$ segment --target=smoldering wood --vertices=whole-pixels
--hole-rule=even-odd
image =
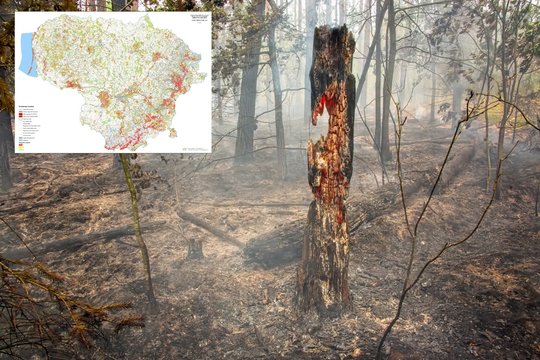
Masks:
[[[348,196],[348,190],[352,172],[354,128],[355,79],[352,73],[352,61],[355,45],[352,33],[345,26],[333,28],[325,26],[315,28],[313,47],[313,61],[310,72],[311,90],[311,122],[315,127],[319,115],[326,109],[329,115],[328,133],[316,142],[308,141],[307,149],[308,167],[308,179],[314,198],[309,207],[307,224],[304,231],[302,263],[297,270],[296,298],[298,307],[303,311],[315,310],[321,315],[335,315],[351,306],[348,282],[349,236],[345,202]]]
[[[127,236],[132,236],[136,234],[132,224],[108,230],[90,233],[66,238],[46,244],[41,244],[36,246],[29,244],[30,248],[37,257],[50,253],[64,251],[76,251],[85,245],[97,242],[119,240]],[[26,248],[22,248],[5,252],[3,256],[12,260],[15,260],[32,257],[32,256]],[[166,223],[162,221],[143,224],[141,230],[146,233],[155,232],[161,230]],[[133,247],[138,247],[135,243]]]

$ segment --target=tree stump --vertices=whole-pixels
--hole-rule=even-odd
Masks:
[[[320,315],[336,316],[351,306],[348,282],[349,244],[349,228],[347,223],[345,203],[352,173],[355,88],[355,79],[352,73],[352,61],[355,44],[353,37],[345,25],[337,28],[323,26],[315,29],[313,62],[310,70],[312,123],[315,126],[325,107],[329,114],[329,126],[327,136],[321,138],[314,144],[310,139],[307,144],[308,178],[314,197],[308,212],[308,221],[304,234],[303,260],[297,274],[297,304],[302,311],[316,310]]]
[[[188,241],[188,248],[187,259],[194,260],[204,259],[203,248],[203,244],[201,240],[191,239],[189,240]]]

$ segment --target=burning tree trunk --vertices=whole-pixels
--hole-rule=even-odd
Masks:
[[[307,226],[304,235],[303,261],[298,271],[297,298],[299,307],[306,312],[314,308],[322,315],[336,315],[351,305],[348,282],[349,242],[349,231],[346,219],[345,199],[348,195],[349,182],[352,174],[354,111],[355,95],[355,79],[351,72],[355,43],[352,35],[345,26],[334,28],[323,26],[315,29],[313,61],[310,74],[311,92],[312,124],[316,126],[317,118],[326,106],[329,116],[329,129],[326,137],[322,137],[314,145],[309,139],[307,152],[308,160],[308,178],[314,197],[309,209]]]

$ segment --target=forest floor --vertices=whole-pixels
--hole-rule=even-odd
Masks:
[[[212,157],[141,155],[135,160],[146,171],[155,170],[163,181],[150,180],[142,190],[139,202],[142,224],[164,221],[168,224],[142,235],[148,245],[159,312],[149,314],[144,291],[144,274],[133,236],[107,241],[91,241],[76,250],[47,252],[38,257],[54,270],[67,276],[70,291],[96,303],[128,301],[134,305],[133,311],[145,315],[145,328],[127,328],[79,355],[83,358],[101,359],[373,359],[379,339],[395,313],[411,243],[405,234],[403,210],[399,203],[363,226],[352,238],[349,275],[354,308],[337,319],[319,319],[312,314],[299,314],[294,307],[296,271],[300,261],[270,268],[247,262],[242,249],[175,215],[179,207],[244,243],[298,219],[306,219],[310,196],[303,151],[288,151],[289,171],[287,181],[276,180],[274,149],[255,152],[253,161],[235,165],[232,160],[208,161],[231,156],[234,139],[224,139]],[[520,143],[504,163],[503,200],[494,202],[478,230],[467,242],[451,250],[429,268],[405,301],[403,312],[385,346],[384,353],[388,359],[540,359],[540,218],[535,214],[540,178],[540,153]],[[44,247],[59,240],[131,225],[129,197],[121,170],[113,169],[111,155],[36,154],[13,157],[14,189],[0,195],[0,216],[22,235],[30,248]],[[434,197],[419,230],[414,273],[447,242],[457,241],[470,233],[489,201],[491,192],[485,192],[485,158],[480,140],[476,154],[452,183]],[[405,175],[439,167],[448,145],[450,130],[444,125],[427,130],[412,122],[405,132],[402,159]],[[377,158],[365,135],[356,136],[355,164],[350,194],[351,200],[378,190],[373,172],[380,173]],[[0,254],[23,250],[19,240],[5,228],[1,228]],[[202,240],[205,258],[199,260],[186,260],[188,239]],[[427,197],[425,188],[407,200],[412,223]],[[396,180],[394,166],[387,166],[390,180]]]

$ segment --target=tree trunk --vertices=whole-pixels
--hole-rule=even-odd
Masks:
[[[257,79],[262,35],[259,22],[262,22],[264,15],[264,8],[265,2],[262,0],[256,0],[253,5],[254,9],[254,19],[252,22],[252,27],[246,33],[244,37],[244,42],[247,53],[242,71],[242,76],[240,94],[239,109],[235,155],[237,161],[245,160],[247,157],[251,159],[254,147],[254,133],[257,127],[255,117]]]
[[[124,8],[125,4],[125,0],[112,0],[112,11],[120,11]]]
[[[303,0],[296,0],[297,2],[297,6],[295,10],[296,12],[295,17],[297,21],[297,29],[300,33],[302,30],[302,4]]]
[[[309,67],[313,60],[313,37],[314,31],[317,21],[316,0],[306,0],[306,55],[305,70],[304,83],[305,81],[304,90],[304,121],[306,122],[310,121],[311,117],[311,90],[309,86],[310,80],[309,73],[310,75]]]
[[[432,70],[431,77],[431,96],[430,121],[435,124],[436,116],[436,96],[437,78],[437,74],[436,70],[437,70],[435,62],[433,62],[431,72]]]
[[[146,286],[146,293],[151,310],[155,310],[157,306],[157,302],[154,294],[148,250],[142,236],[137,199],[137,193],[132,179],[130,166],[129,164],[128,157],[124,154],[120,154],[120,158],[122,165],[127,186],[130,193],[134,231],[137,242],[140,249],[145,273],[147,279]]]
[[[11,122],[11,118],[9,112],[5,111],[1,111],[0,114],[0,191],[4,191],[10,188],[12,184],[10,162],[10,154],[14,151],[13,146],[13,136]]]
[[[501,63],[500,67],[502,87],[503,109],[503,115],[499,125],[499,129],[497,149],[497,156],[498,162],[502,162],[505,156],[504,151],[505,130],[506,124],[510,114],[509,95],[509,74],[507,54],[507,48],[506,44],[508,40],[507,25],[506,20],[508,9],[508,4],[501,9],[502,13],[499,16],[501,20],[501,44],[500,51]],[[502,189],[502,165],[497,167],[497,173],[495,177],[498,181],[496,192],[496,199],[500,200],[502,196],[501,187]]]
[[[454,131],[458,125],[462,115],[462,105],[464,89],[458,79],[457,81],[452,84],[452,112],[451,110],[452,131]]]
[[[370,37],[372,24],[371,17],[371,7],[370,0],[363,0],[363,11],[365,11],[367,15],[366,23],[364,27],[364,36],[363,43],[364,53],[368,54],[370,45]],[[367,87],[363,87],[359,90],[359,104],[358,104],[361,109],[365,108],[367,104]],[[364,62],[364,67],[368,60],[366,59]],[[367,82],[367,72],[365,80]]]
[[[275,118],[277,149],[277,154],[278,176],[280,180],[285,180],[287,173],[287,167],[285,147],[285,137],[283,121],[282,91],[281,87],[279,66],[277,60],[277,52],[275,38],[275,30],[278,22],[274,22],[270,28],[268,38],[268,43],[270,55],[270,64],[271,68],[274,93]],[[272,1],[269,2],[274,5],[274,11],[279,11],[276,4]]]
[[[345,201],[348,195],[349,182],[352,174],[355,89],[355,79],[352,73],[352,61],[355,45],[352,34],[343,26],[335,29],[325,26],[316,28],[314,39],[314,55],[310,75],[312,94],[311,101],[313,126],[317,124],[317,118],[326,108],[329,114],[329,125],[327,137],[323,137],[314,144],[309,140],[307,145],[308,167],[308,178],[314,197],[308,212],[308,221],[304,235],[303,259],[297,275],[297,299],[299,308],[304,311],[316,310],[321,315],[337,315],[351,306],[348,282],[349,242],[349,230],[346,215]]]
[[[347,13],[347,5],[346,0],[340,0],[339,3],[339,16],[338,25],[342,25],[346,23],[347,19],[346,15]]]
[[[325,5],[326,9],[325,14],[325,21],[327,25],[330,25],[332,22],[332,1],[330,0],[325,0],[326,4]]]
[[[375,140],[374,147],[379,153],[382,160],[381,151],[381,89],[382,67],[382,60],[381,37],[379,32],[379,36],[375,38],[376,45],[375,62],[375,134],[374,136]],[[384,16],[381,10],[380,0],[377,0],[377,6],[376,23],[378,24],[382,21],[380,17]]]
[[[393,84],[393,79],[395,66],[396,50],[396,30],[394,4],[393,0],[390,0],[388,8],[388,23],[387,56],[386,69],[384,78],[383,109],[381,129],[381,159],[383,163],[392,160],[392,155],[390,150],[389,133],[390,112]]]
[[[219,75],[216,80],[216,111],[219,125],[223,125],[223,91],[221,88],[221,78]]]

